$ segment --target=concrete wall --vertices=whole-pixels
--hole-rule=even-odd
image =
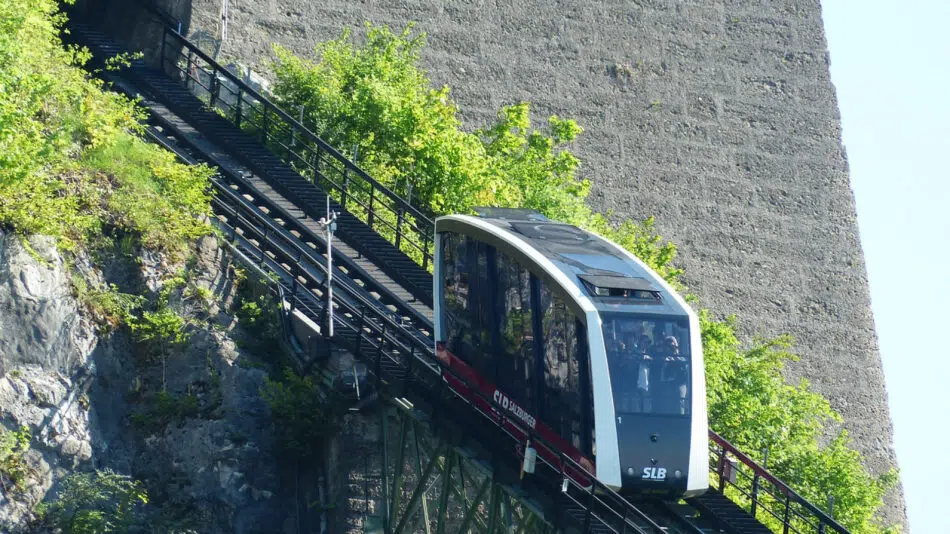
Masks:
[[[315,42],[337,36],[345,26],[359,30],[365,20],[401,28],[411,20],[430,36],[422,59],[434,82],[451,86],[469,128],[485,125],[502,105],[524,100],[534,103],[536,120],[553,113],[574,118],[586,129],[575,150],[584,162],[580,173],[594,182],[590,203],[596,210],[614,209],[618,218],[655,216],[660,233],[680,245],[679,264],[687,269],[686,283],[718,315],[737,314],[743,334],[793,334],[802,360],[789,368],[789,378],[808,377],[844,416],[856,446],[865,454],[874,473],[896,465],[882,373],[839,118],[818,0],[646,0],[573,2],[552,0],[388,1],[229,0],[228,37],[219,50],[222,58],[238,58],[264,72],[272,41],[307,55]],[[220,36],[222,0],[192,0],[191,29]],[[906,522],[900,487],[889,495],[885,515],[890,522]]]

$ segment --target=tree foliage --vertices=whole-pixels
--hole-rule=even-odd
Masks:
[[[45,522],[60,529],[67,534],[125,533],[133,523],[135,506],[148,503],[147,493],[140,482],[107,469],[89,473],[76,473],[68,476],[62,481],[62,485],[56,500],[41,505],[39,510]]]
[[[277,430],[277,436],[280,444],[285,450],[300,459],[315,457],[321,451],[320,444],[329,436],[336,432],[339,422],[338,404],[333,402],[320,382],[312,376],[299,376],[291,368],[286,368],[280,380],[265,379],[261,394],[270,407]]]
[[[29,447],[31,436],[29,428],[25,427],[10,431],[0,427],[0,485],[5,489],[13,488],[21,490],[29,473],[29,468],[24,457],[25,453]]]
[[[87,51],[63,47],[58,34],[64,18],[57,13],[58,3],[53,0],[6,0],[0,3],[0,224],[23,234],[42,233],[57,236],[61,246],[71,247],[112,227],[142,235],[142,243],[160,249],[180,250],[186,240],[209,231],[200,216],[209,213],[208,179],[211,173],[208,168],[179,165],[171,154],[139,139],[141,111],[125,97],[103,90],[102,83],[89,77],[81,67],[89,58]]]
[[[285,107],[302,111],[306,123],[333,145],[352,152],[361,168],[405,198],[411,190],[413,202],[432,215],[470,212],[475,205],[534,208],[552,218],[585,227],[622,245],[676,285],[681,271],[672,265],[677,248],[657,235],[651,218],[640,223],[625,220],[613,225],[610,217],[593,212],[585,203],[590,183],[576,176],[580,162],[568,149],[582,130],[573,120],[550,116],[544,129],[533,127],[527,102],[503,107],[493,125],[471,132],[464,131],[448,87],[434,88],[418,64],[425,37],[408,27],[398,35],[385,27],[368,26],[365,44],[354,46],[348,33],[316,47],[317,61],[302,60],[281,47],[276,49],[274,94]],[[824,506],[830,494],[835,498],[835,516],[854,532],[875,532],[881,528],[872,520],[883,494],[897,480],[894,472],[874,477],[863,468],[861,455],[849,448],[845,431],[831,432],[840,419],[825,399],[810,390],[806,381],[790,386],[781,376],[784,363],[793,358],[788,337],[743,344],[735,337],[733,320],[717,321],[705,310],[700,317],[706,361],[709,414],[712,427],[759,461],[763,450],[769,449],[769,468],[817,505]],[[820,445],[830,431],[830,444]]]
[[[568,148],[583,130],[575,121],[551,116],[542,130],[532,124],[529,104],[523,102],[501,108],[493,125],[471,132],[464,131],[448,87],[435,90],[417,63],[425,40],[424,34],[413,35],[411,25],[397,35],[386,27],[369,26],[365,45],[353,46],[348,30],[339,39],[317,44],[318,62],[302,59],[277,46],[273,92],[285,108],[303,110],[304,121],[332,145],[352,151],[359,165],[377,180],[430,214],[469,213],[476,206],[520,207],[536,209],[552,218],[582,226],[614,240],[648,261],[671,282],[681,273],[670,264],[676,248],[655,235],[652,218],[638,224],[628,220],[614,226],[606,216],[592,212],[585,202],[591,184],[575,175],[580,162]]]
[[[829,495],[834,497],[834,517],[854,533],[877,532],[884,528],[872,518],[885,493],[896,483],[897,476],[895,470],[874,477],[862,466],[862,455],[850,448],[846,430],[831,431],[842,420],[824,397],[810,390],[807,380],[802,379],[797,385],[787,384],[781,375],[785,362],[797,359],[789,350],[792,341],[787,336],[769,340],[758,340],[744,348],[734,334],[734,320],[713,321],[708,311],[702,311],[700,319],[704,349],[709,417],[712,427],[741,450],[762,464],[768,450],[767,467],[808,500],[825,509]],[[829,433],[833,431],[829,445],[820,446]]]

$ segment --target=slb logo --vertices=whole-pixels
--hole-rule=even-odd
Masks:
[[[665,480],[667,471],[665,468],[649,467],[644,467],[643,472],[642,479],[649,480]]]

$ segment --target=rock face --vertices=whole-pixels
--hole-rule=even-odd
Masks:
[[[20,237],[0,234],[0,372],[17,365],[34,366],[68,375],[85,365],[97,341],[93,326],[87,322],[83,322],[73,298],[68,275],[51,239],[42,237],[33,239],[31,243],[32,254],[20,243]]]
[[[100,335],[88,309],[73,297],[69,272],[50,238],[31,238],[29,253],[16,236],[0,235],[0,424],[9,429],[28,426],[33,436],[26,458],[31,471],[26,492],[0,488],[0,532],[26,532],[32,520],[31,507],[57,491],[57,482],[74,470],[109,468],[145,482],[154,506],[145,510],[150,524],[207,532],[274,532],[272,525],[283,523],[276,449],[269,410],[259,393],[266,373],[242,364],[248,357],[231,338],[237,328],[230,312],[234,296],[234,273],[228,258],[211,237],[201,240],[195,251],[190,286],[205,289],[206,300],[196,299],[183,289],[168,291],[170,305],[189,319],[189,341],[183,349],[169,354],[164,371],[122,329]],[[157,258],[145,258],[140,264],[119,262],[93,268],[85,258],[75,260],[75,274],[97,281],[121,281],[124,285],[161,290],[174,269]],[[162,411],[160,394],[179,403],[188,398],[190,407]]]
[[[802,360],[788,370],[792,379],[805,375],[844,417],[854,443],[875,473],[896,466],[882,372],[835,97],[828,70],[829,59],[818,0],[676,2],[672,0],[565,2],[530,0],[519,2],[363,1],[235,0],[228,2],[227,38],[220,46],[220,58],[237,58],[264,73],[272,41],[309,56],[315,42],[338,36],[344,27],[359,33],[365,20],[401,28],[411,20],[430,36],[422,60],[434,82],[451,86],[470,129],[488,123],[502,105],[524,100],[534,103],[537,120],[551,114],[575,118],[586,130],[575,147],[583,162],[582,174],[593,181],[591,205],[598,210],[614,209],[617,217],[656,217],[661,234],[679,244],[679,261],[688,273],[687,283],[707,307],[722,315],[735,314],[746,334],[793,334]],[[188,17],[191,34],[222,36],[222,1],[194,0]],[[903,499],[899,487],[888,496],[885,515],[890,522],[905,523]]]
[[[41,501],[60,473],[90,460],[92,451],[89,415],[80,402],[89,387],[90,360],[98,341],[93,325],[80,314],[71,290],[67,272],[51,238],[38,237],[29,241],[29,252],[18,236],[0,234],[0,374],[0,424],[10,431],[28,425],[34,437],[33,446],[26,455],[33,472],[26,493],[19,494],[0,487],[0,530],[22,527],[31,516],[32,505]]]

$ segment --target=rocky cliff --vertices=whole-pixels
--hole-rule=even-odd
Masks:
[[[0,423],[7,430],[28,426],[33,437],[26,455],[28,478],[21,491],[7,484],[0,488],[0,532],[26,532],[37,522],[32,508],[42,500],[54,498],[60,483],[70,472],[109,468],[145,482],[151,504],[142,511],[142,531],[273,532],[284,520],[277,452],[269,410],[259,393],[265,374],[257,358],[239,346],[243,335],[234,318],[235,274],[228,257],[211,236],[199,241],[186,264],[146,253],[130,255],[123,247],[65,260],[49,238],[36,237],[23,242],[18,236],[0,234]],[[124,327],[109,328],[98,308],[94,288],[107,284],[122,292],[167,296],[169,305],[186,318],[187,344],[169,354],[163,366]]]

